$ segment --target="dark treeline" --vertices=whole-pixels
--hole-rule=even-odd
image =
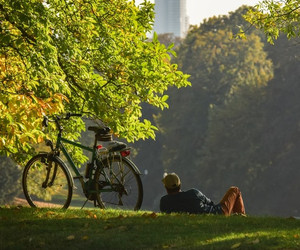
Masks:
[[[6,204],[9,203],[17,196],[21,193],[21,168],[16,164],[9,158],[4,156],[0,156],[0,205]]]
[[[135,160],[137,165],[148,172],[144,177],[145,198],[144,207],[157,210],[160,196],[164,194],[161,180],[164,171],[176,172],[182,177],[183,189],[195,187],[200,189],[217,203],[230,185],[237,185],[242,189],[248,213],[259,215],[276,215],[287,216],[300,214],[300,201],[299,196],[300,180],[300,98],[300,63],[299,39],[288,40],[282,35],[273,46],[267,43],[263,34],[255,29],[250,30],[247,35],[247,40],[234,39],[233,35],[237,33],[240,25],[248,26],[241,16],[246,10],[244,6],[229,15],[211,18],[199,26],[192,27],[187,36],[177,49],[177,58],[174,59],[183,72],[191,75],[192,86],[179,91],[175,89],[170,91],[169,109],[162,112],[154,112],[145,108],[146,116],[153,114],[153,120],[160,129],[157,140],[136,143],[139,153]]]

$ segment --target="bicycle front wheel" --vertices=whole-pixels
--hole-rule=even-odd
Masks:
[[[59,158],[55,157],[48,157],[48,153],[41,153],[30,160],[25,167],[22,180],[23,191],[28,203],[31,207],[46,208],[68,208],[71,201],[73,189],[73,184],[69,173],[66,168],[64,164]]]
[[[102,208],[121,208],[129,210],[139,210],[141,206],[143,198],[143,189],[141,180],[140,175],[137,171],[133,163],[129,160],[120,156],[112,156],[107,159],[102,161],[100,165],[97,169],[95,174],[96,192],[96,197],[97,201]]]

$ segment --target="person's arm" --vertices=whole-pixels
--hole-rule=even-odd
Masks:
[[[200,201],[200,207],[203,212],[209,214],[221,214],[221,207],[218,205],[214,205],[213,203],[209,204],[206,203],[202,201]]]
[[[215,205],[213,201],[212,201],[202,193],[198,190],[197,195],[198,196],[200,203],[200,208],[203,212],[204,213],[208,213],[216,214],[220,213],[218,205]]]
[[[160,211],[162,212],[166,212],[163,204],[162,197],[160,200]]]
[[[214,202],[208,198],[203,194],[202,193],[205,204],[210,205],[214,205]]]
[[[163,213],[170,213],[170,209],[167,204],[167,202],[165,198],[166,197],[162,197],[160,200],[160,211]]]
[[[214,203],[207,197],[201,192],[199,190],[195,189],[193,190],[195,191],[198,198],[205,204],[210,205],[214,205]]]

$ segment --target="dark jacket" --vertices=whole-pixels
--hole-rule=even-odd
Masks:
[[[160,208],[161,212],[168,213],[176,212],[177,213],[183,213],[200,214],[204,213],[208,214],[212,213],[213,214],[223,214],[223,212],[220,204],[215,204],[208,198],[197,189],[189,189],[191,190],[181,192],[174,194],[169,194],[162,197],[160,201]]]

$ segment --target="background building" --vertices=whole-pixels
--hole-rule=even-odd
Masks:
[[[189,19],[186,13],[186,0],[155,0],[155,17],[154,30],[157,34],[172,33],[177,37],[184,37],[187,33],[189,25]]]

